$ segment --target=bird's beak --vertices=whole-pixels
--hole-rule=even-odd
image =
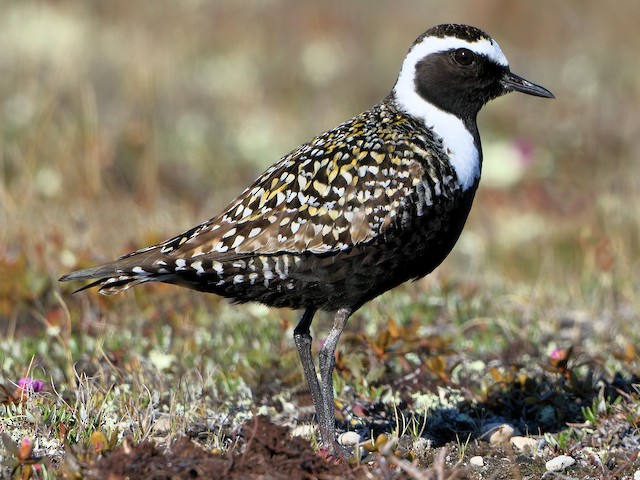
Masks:
[[[549,98],[556,98],[550,91],[539,85],[533,83],[511,72],[506,72],[500,82],[507,92],[512,91],[516,91],[535,96]]]

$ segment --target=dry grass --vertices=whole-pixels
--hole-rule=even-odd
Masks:
[[[91,445],[93,431],[130,435],[133,441],[194,431],[209,448],[229,448],[227,431],[262,406],[272,413],[291,404],[290,392],[302,383],[290,336],[295,314],[252,306],[234,307],[214,297],[163,286],[149,286],[111,300],[89,292],[70,297],[55,281],[63,272],[105,260],[168,237],[214,215],[257,174],[291,148],[375,103],[389,91],[408,44],[429,25],[453,20],[483,27],[499,41],[516,72],[551,89],[558,98],[553,102],[513,95],[492,103],[479,117],[485,152],[484,178],[468,226],[453,254],[432,277],[395,290],[361,309],[348,327],[374,340],[345,340],[345,367],[337,380],[338,387],[358,386],[361,398],[398,398],[399,391],[356,376],[360,364],[366,373],[377,361],[368,350],[391,318],[405,326],[416,320],[415,336],[449,339],[424,353],[445,360],[445,371],[432,362],[432,386],[451,374],[458,359],[504,360],[500,368],[532,361],[544,363],[552,349],[574,347],[574,354],[601,369],[610,380],[616,372],[637,379],[640,266],[640,136],[640,66],[637,59],[639,3],[625,0],[612,7],[596,0],[534,3],[452,1],[436,5],[412,0],[313,4],[289,1],[152,3],[111,2],[14,2],[0,17],[0,273],[1,376],[6,385],[28,375],[47,381],[46,397],[4,408],[0,431],[37,438],[36,452],[55,456],[63,451],[57,436],[77,445]],[[386,379],[406,374],[406,365],[425,366],[424,357],[390,356]],[[474,384],[480,391],[492,382],[487,370]],[[271,398],[279,387],[285,391],[276,410]],[[321,338],[327,319],[321,318],[315,328]],[[402,339],[414,348],[427,348],[416,340]],[[152,427],[162,416],[163,428]],[[69,430],[60,437],[60,424]]]

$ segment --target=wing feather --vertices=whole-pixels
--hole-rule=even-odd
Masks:
[[[358,244],[369,242],[389,228],[422,178],[413,175],[425,158],[418,159],[413,147],[420,138],[402,138],[402,131],[393,124],[401,119],[392,116],[372,115],[370,110],[366,116],[360,116],[310,141],[283,158],[264,173],[219,215],[189,232],[187,236],[177,237],[164,246],[163,252],[183,258],[213,255],[217,258],[254,254],[305,253],[323,254],[346,249]],[[425,138],[423,144],[434,140]]]

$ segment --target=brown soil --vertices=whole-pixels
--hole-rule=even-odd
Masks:
[[[85,478],[117,480],[128,478],[135,479],[275,479],[351,479],[366,477],[364,467],[357,467],[344,462],[331,461],[314,452],[308,441],[295,437],[291,437],[287,428],[275,425],[264,417],[257,417],[243,426],[245,447],[240,451],[217,455],[207,451],[186,437],[182,437],[165,448],[148,441],[132,446],[124,444],[97,462]]]

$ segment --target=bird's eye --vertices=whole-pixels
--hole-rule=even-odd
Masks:
[[[470,50],[466,48],[458,48],[454,53],[454,60],[459,64],[464,66],[468,66],[474,63],[476,58],[475,54]]]

